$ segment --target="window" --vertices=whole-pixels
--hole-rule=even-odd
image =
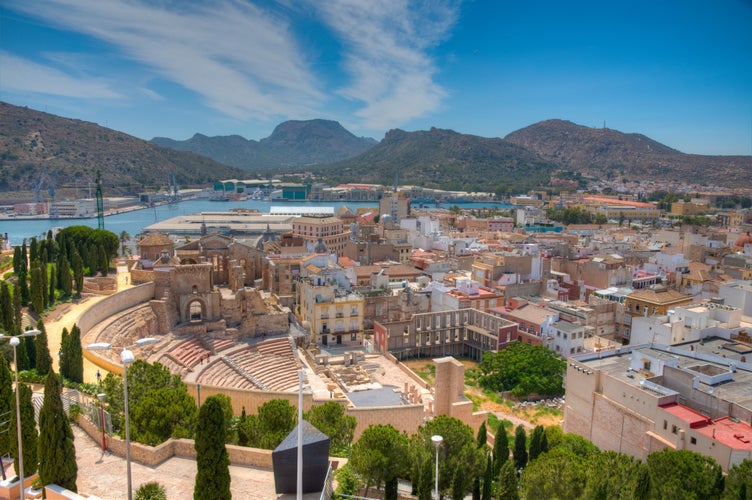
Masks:
[[[666,420],[663,420],[663,429],[666,430],[667,430],[667,425],[668,425]]]
[[[697,441],[695,437],[691,437],[690,440],[691,444],[693,445],[697,444]]]
[[[677,426],[673,424],[672,424],[671,428],[671,432],[674,434],[677,434],[678,430]]]

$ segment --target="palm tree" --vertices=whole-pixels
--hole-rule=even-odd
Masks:
[[[127,231],[123,230],[120,234],[119,238],[121,245],[121,255],[125,257],[126,249],[126,244],[130,239],[131,237]]]

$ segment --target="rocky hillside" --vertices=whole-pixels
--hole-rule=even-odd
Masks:
[[[101,171],[102,183],[108,196],[137,193],[145,188],[152,189],[156,186],[165,186],[168,182],[168,174],[174,173],[178,184],[183,187],[208,185],[218,179],[244,176],[243,172],[196,154],[175,151],[89,122],[64,118],[41,112],[0,102],[0,191],[29,192],[41,183],[45,191],[54,184],[57,191],[66,187],[86,187],[95,178],[97,170]]]
[[[182,151],[189,151],[203,155],[225,164],[257,172],[288,167],[296,167],[337,162],[357,155],[378,143],[374,139],[357,137],[345,129],[336,121],[316,119],[304,121],[286,121],[277,126],[270,136],[259,141],[248,140],[237,135],[209,137],[199,134],[194,135],[191,139],[180,141],[159,137],[152,140],[156,144]]]
[[[486,138],[458,133],[450,130],[432,128],[428,131],[406,132],[398,129],[389,131],[379,144],[355,158],[316,169],[318,173],[333,181],[393,184],[399,173],[399,184],[410,184],[450,190],[516,192],[547,184],[551,173],[556,167],[555,163],[544,160],[522,147],[499,138]]]
[[[632,180],[642,179],[673,180],[690,179],[694,182],[727,185],[749,184],[752,173],[752,156],[712,156],[684,154],[640,134],[628,134],[605,128],[591,128],[560,120],[546,120],[506,135],[505,140],[526,148],[563,169],[577,171],[600,178],[622,176]]]

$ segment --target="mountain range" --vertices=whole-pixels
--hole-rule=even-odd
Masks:
[[[65,118],[0,102],[0,192],[27,192],[40,188],[46,191],[68,189],[82,193],[78,188],[88,188],[100,170],[103,186],[110,196],[135,193],[167,184],[169,173],[175,174],[179,186],[206,185],[222,178],[235,178],[244,176],[245,172],[194,153],[175,151],[93,123]]]
[[[48,185],[81,187],[91,182],[99,169],[108,195],[128,194],[165,185],[171,172],[181,187],[205,186],[219,179],[265,177],[274,173],[309,171],[325,182],[401,183],[443,189],[508,193],[551,186],[581,187],[582,178],[673,181],[747,187],[752,176],[752,157],[687,155],[639,134],[627,134],[611,129],[586,127],[558,119],[540,122],[500,138],[487,138],[435,128],[425,131],[390,130],[380,142],[353,135],[336,122],[324,120],[290,121],[278,125],[269,137],[256,142],[239,136],[211,137],[197,134],[186,142],[160,138],[146,141],[84,121],[68,119],[0,102],[0,192],[37,191],[45,178]]]
[[[204,155],[227,165],[249,170],[264,171],[279,167],[300,166],[331,163],[355,156],[377,144],[376,139],[357,137],[348,131],[335,121],[318,119],[303,121],[286,121],[277,126],[270,136],[259,141],[245,139],[238,135],[209,137],[196,133],[190,140],[178,141],[162,137],[156,137],[151,141],[161,146],[181,151],[188,151]]]

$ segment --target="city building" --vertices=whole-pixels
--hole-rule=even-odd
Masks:
[[[563,427],[565,433],[575,433],[589,440],[599,448],[628,454],[644,461],[650,453],[664,449],[689,450],[714,458],[725,471],[747,459],[752,459],[752,382],[752,364],[741,359],[752,354],[752,344],[749,337],[713,337],[673,346],[646,344],[572,356],[568,359],[566,379],[566,402]]]
[[[342,220],[336,217],[297,217],[292,222],[292,235],[302,238],[312,246],[318,247],[321,242],[325,245],[326,251],[342,256],[350,237],[349,229],[345,230]]]

